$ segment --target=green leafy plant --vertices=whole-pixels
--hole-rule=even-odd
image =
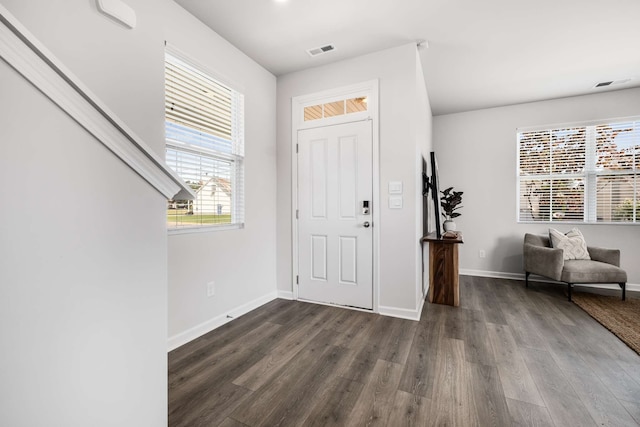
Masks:
[[[447,220],[451,220],[460,216],[461,215],[457,210],[464,206],[461,206],[462,200],[462,196],[463,192],[459,191],[453,191],[453,186],[441,191],[442,195],[440,199],[440,204],[443,210],[442,216]]]
[[[634,209],[633,200],[629,199],[625,199],[622,203],[615,207],[613,213],[613,221],[633,221],[634,217]],[[637,202],[635,208],[635,217],[637,218],[640,211],[640,202]]]

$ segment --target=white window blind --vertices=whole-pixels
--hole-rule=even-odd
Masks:
[[[182,200],[169,200],[167,217],[169,228],[177,228],[228,225],[242,226],[244,222],[244,116],[244,95],[221,83],[197,68],[166,52],[165,59],[165,107],[166,163],[195,191],[196,199],[192,201]]]
[[[518,130],[518,222],[639,223],[640,214],[640,117],[542,129]]]

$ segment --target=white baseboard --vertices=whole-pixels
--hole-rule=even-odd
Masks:
[[[229,311],[200,324],[183,332],[173,336],[168,339],[168,351],[171,351],[209,332],[269,302],[279,297],[275,291],[253,300]]]
[[[490,271],[465,269],[460,269],[459,274],[462,275],[474,276],[483,277],[497,278],[515,280],[525,280],[524,274],[516,273],[510,273]],[[531,277],[530,280],[534,280]]]
[[[421,317],[421,315],[424,305],[426,302],[426,295],[427,294],[423,295],[420,301],[417,313],[417,320],[419,321]]]
[[[525,277],[524,273],[512,273],[478,270],[464,269],[460,269],[459,275],[464,275],[495,278],[524,281]],[[607,289],[620,289],[618,285],[614,284],[576,284],[576,286],[580,286]],[[556,283],[560,283],[544,277],[535,275],[530,275],[529,281],[537,282]],[[640,284],[635,284],[627,283],[626,289],[630,291],[640,291]]]
[[[424,303],[424,299],[421,299],[418,308],[414,310],[393,307],[383,306],[378,306],[378,314],[382,315],[405,319],[410,320],[419,321]]]
[[[576,284],[575,286],[581,287],[585,287],[598,288],[605,289],[620,290],[619,286],[615,284]],[[629,291],[640,291],[640,285],[638,284],[633,284],[627,283],[626,286],[626,290]]]
[[[294,300],[294,296],[292,291],[286,291],[278,290],[277,293],[277,298],[281,299],[290,300]]]

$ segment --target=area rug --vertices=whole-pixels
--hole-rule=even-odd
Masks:
[[[622,301],[620,296],[607,296],[588,293],[574,293],[572,296],[572,301],[620,339],[628,346],[640,355],[640,299],[627,297],[626,301]]]

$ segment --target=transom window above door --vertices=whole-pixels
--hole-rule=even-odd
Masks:
[[[346,99],[343,99],[321,104],[318,104],[304,107],[304,121],[321,120],[319,119],[334,117],[349,114],[368,111],[368,98],[365,96]]]

